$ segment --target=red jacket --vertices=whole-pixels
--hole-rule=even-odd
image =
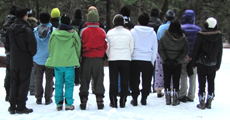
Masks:
[[[87,27],[82,30],[80,34],[81,38],[82,46],[82,57],[91,57],[89,58],[103,57],[107,48],[106,35],[105,31],[101,28],[99,27],[99,23],[93,23],[89,22],[85,24]]]

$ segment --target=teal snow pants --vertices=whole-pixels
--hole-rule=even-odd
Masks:
[[[66,101],[65,102],[66,106],[70,106],[72,105],[74,100],[73,98],[73,94],[74,84],[75,76],[74,67],[54,67],[55,77],[56,81],[55,79],[55,103],[58,105],[62,105],[65,98]],[[65,91],[63,95],[63,92],[63,88],[65,88]]]

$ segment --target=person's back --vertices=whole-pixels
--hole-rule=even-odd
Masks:
[[[149,26],[155,29],[153,30],[156,32],[157,32],[159,27],[159,26],[163,24],[161,20],[159,18],[159,10],[157,8],[153,8],[151,11],[151,14],[150,19],[148,25]]]
[[[79,8],[78,7],[75,11],[74,16],[74,18],[72,22],[72,26],[76,29],[78,30],[79,28],[80,23],[81,24],[83,20],[82,19],[82,10]]]

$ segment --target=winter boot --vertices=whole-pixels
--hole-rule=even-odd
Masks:
[[[160,98],[164,96],[164,94],[162,92],[163,87],[161,87],[156,90],[157,94],[157,97]]]
[[[6,92],[5,101],[9,101],[10,89],[9,87],[5,87]]]
[[[196,106],[200,109],[205,109],[205,94],[204,92],[202,96],[202,94],[198,94],[199,96],[199,98],[200,104],[199,104]]]
[[[166,95],[166,105],[171,105],[171,91],[168,91],[168,89],[165,91]]]
[[[205,105],[206,108],[211,109],[211,103],[214,97],[214,94],[210,95],[207,96],[207,101]]]
[[[124,108],[125,106],[127,96],[121,96],[120,101],[120,108]]]
[[[74,110],[75,106],[74,108],[74,105],[69,105],[71,106],[65,106],[65,110]]]
[[[115,96],[110,96],[110,107],[115,108],[117,108],[117,97]]]
[[[142,97],[141,100],[141,104],[143,105],[147,105],[147,97]]]
[[[103,98],[105,96],[102,95],[96,95],[96,99],[97,105],[99,110],[104,108],[104,104],[103,101],[104,103]]]
[[[31,96],[35,95],[35,87],[30,87],[29,90],[30,91],[30,95],[33,95]]]
[[[33,112],[33,109],[30,109],[26,107],[24,109],[20,110],[16,110],[16,113],[21,114],[25,114],[23,113],[28,114]]]
[[[81,103],[80,106],[81,111],[82,110],[86,110],[86,106],[88,98],[85,96],[80,96]]]
[[[175,106],[180,104],[180,102],[178,98],[178,94],[179,96],[178,91],[177,93],[175,89],[174,88],[173,97],[173,101],[172,105]]]
[[[9,106],[8,111],[10,114],[15,114],[16,112],[16,105],[14,104],[10,104],[10,108]]]
[[[138,104],[137,97],[132,96],[133,98],[134,99],[130,101],[132,102],[130,102],[133,106],[137,106]]]

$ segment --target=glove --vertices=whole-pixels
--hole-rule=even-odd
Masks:
[[[187,71],[187,73],[189,77],[194,74],[193,71],[193,69],[191,65],[191,60],[187,65],[186,67]]]

